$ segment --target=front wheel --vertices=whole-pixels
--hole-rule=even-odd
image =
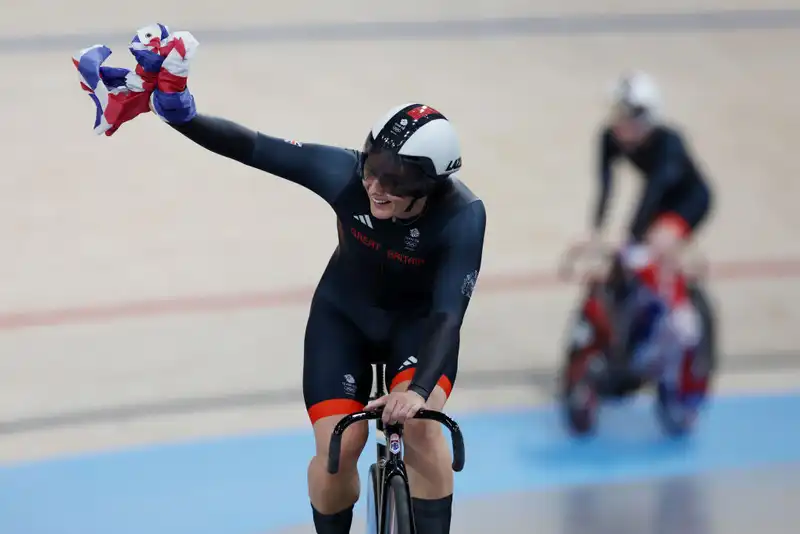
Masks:
[[[669,393],[663,384],[659,384],[657,389],[656,406],[656,413],[663,430],[670,436],[675,437],[681,437],[690,434],[694,428],[698,413],[698,408],[674,401],[674,394]]]
[[[700,410],[704,404],[711,388],[717,366],[717,337],[716,318],[709,299],[700,286],[693,284],[688,288],[692,303],[700,315],[702,322],[702,338],[692,357],[685,361],[681,370],[682,402],[676,402],[674,398],[675,394],[667,391],[663,384],[659,384],[656,401],[656,413],[664,429],[669,435],[680,436],[690,433],[694,429]]]
[[[407,486],[404,479],[400,476],[396,475],[391,477],[388,482],[386,489],[386,506],[382,520],[383,526],[381,534],[413,534],[412,523],[411,501]]]
[[[378,522],[379,518],[378,511],[378,503],[380,502],[378,490],[380,481],[377,463],[370,466],[368,477],[367,525],[366,534],[378,534]]]

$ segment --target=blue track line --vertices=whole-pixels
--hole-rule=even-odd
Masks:
[[[254,534],[309,521],[305,467],[314,449],[310,432],[290,433],[226,438],[29,463],[0,468],[0,532],[18,534]],[[467,444],[467,467],[457,478],[457,496],[466,498],[501,492],[546,490],[565,486],[681,475],[703,471],[752,467],[800,460],[800,425],[790,424],[800,412],[800,396],[720,397],[705,415],[697,435],[681,441],[662,437],[648,404],[639,403],[610,407],[603,414],[601,431],[595,439],[578,441],[566,437],[553,407],[459,416]],[[370,447],[362,461],[362,470],[369,464]]]

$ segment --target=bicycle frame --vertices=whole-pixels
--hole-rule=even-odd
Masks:
[[[598,253],[600,258],[610,265],[604,278],[589,277],[586,295],[583,300],[584,306],[580,311],[605,340],[606,348],[605,352],[608,369],[607,374],[618,382],[647,384],[648,380],[630,373],[629,369],[631,345],[631,331],[637,318],[638,311],[634,302],[626,296],[628,292],[635,289],[637,285],[636,275],[623,266],[619,250],[607,247]],[[683,266],[682,271],[686,274],[694,268],[696,274],[687,277],[687,288],[691,302],[700,313],[705,331],[701,345],[710,369],[714,367],[715,354],[713,313],[700,281],[708,269],[703,258]],[[574,267],[581,250],[572,248],[566,255],[559,269],[560,275],[566,280],[573,279]],[[592,301],[599,303],[601,317],[586,317],[587,311],[586,304]],[[614,384],[603,384],[608,389],[615,390]],[[642,386],[636,386],[622,389],[638,389]]]
[[[390,504],[385,489],[393,477],[400,477],[408,491],[408,479],[405,465],[402,459],[402,446],[403,424],[384,425],[381,418],[382,409],[370,412],[362,411],[345,416],[335,427],[330,441],[328,464],[328,472],[334,474],[338,473],[340,457],[342,435],[347,428],[356,422],[376,420],[376,444],[378,479],[376,501],[378,532],[386,532],[388,527],[386,523],[390,518],[388,512]],[[443,413],[430,410],[421,410],[415,415],[415,419],[424,419],[437,421],[447,427],[451,434],[453,450],[452,470],[459,472],[463,469],[465,461],[464,443],[463,436],[457,423]],[[374,376],[376,385],[374,399],[386,395],[385,374],[385,366],[377,363]],[[412,533],[417,534],[412,511],[410,519]],[[406,496],[411,494],[406,490]]]

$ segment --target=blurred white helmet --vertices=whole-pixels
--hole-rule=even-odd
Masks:
[[[646,73],[638,71],[621,75],[614,86],[612,92],[613,108],[618,113],[622,113],[628,116],[642,119],[650,123],[660,122],[663,104],[661,93],[655,81]]]

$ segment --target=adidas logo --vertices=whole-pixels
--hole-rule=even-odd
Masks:
[[[353,217],[357,220],[371,229],[373,229],[373,227],[371,219],[368,215],[354,215]]]
[[[398,371],[404,369],[405,367],[409,367],[417,364],[418,363],[418,359],[414,356],[410,356],[409,358],[405,360],[401,366],[399,367]]]

